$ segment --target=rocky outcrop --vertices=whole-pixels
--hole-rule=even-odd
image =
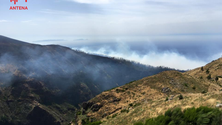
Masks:
[[[92,107],[93,103],[94,104],[96,103],[92,102],[88,101],[90,102],[84,102],[82,105],[83,109],[86,110]]]
[[[217,104],[216,106],[217,108],[221,108],[222,106],[222,104]]]
[[[92,111],[95,112],[99,110],[103,105],[101,104],[94,104],[91,108]]]
[[[171,92],[171,91],[169,87],[162,88],[162,91],[160,92],[165,93]]]

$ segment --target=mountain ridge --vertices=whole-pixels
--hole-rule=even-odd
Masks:
[[[77,108],[80,103],[87,101],[103,91],[115,87],[123,85],[128,82],[148,76],[167,70],[173,70],[168,68],[147,66],[125,60],[91,55],[65,47],[56,45],[45,45],[47,46],[26,43],[5,37],[0,37],[0,106],[0,123],[7,122],[13,125],[27,125],[40,124],[55,125],[53,124],[63,125],[68,124],[72,119],[76,117]],[[45,116],[45,119],[39,119],[35,116],[41,116]]]

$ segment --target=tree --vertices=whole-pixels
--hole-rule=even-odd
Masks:
[[[207,77],[208,81],[209,80],[211,79],[211,75],[210,73]]]
[[[216,76],[215,81],[218,81],[219,77],[218,79],[218,76]]]
[[[201,67],[201,71],[204,71],[203,67]]]
[[[183,97],[180,93],[179,98],[179,100],[183,99]]]

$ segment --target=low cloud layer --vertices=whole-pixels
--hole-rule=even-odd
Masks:
[[[172,68],[180,69],[184,70],[193,69],[204,65],[215,59],[220,58],[222,54],[215,45],[221,46],[220,44],[216,44],[212,42],[212,44],[211,44],[197,43],[196,42],[197,46],[193,43],[188,46],[188,42],[187,44],[174,44],[170,43],[166,44],[156,44],[149,42],[150,43],[138,44],[141,46],[136,46],[136,43],[127,43],[105,44],[99,44],[95,47],[96,46],[88,46],[76,48],[73,49],[78,49],[82,51],[94,54],[107,56],[114,57],[122,58],[138,62],[149,65],[156,66],[164,66]]]

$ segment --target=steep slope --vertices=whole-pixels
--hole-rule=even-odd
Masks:
[[[22,76],[17,76],[13,81],[11,86],[2,88],[0,92],[0,124],[5,125],[24,125],[22,124],[29,125],[33,125],[37,124],[46,125],[56,125],[67,124],[75,117],[76,107],[70,104],[65,102],[56,104],[56,97],[55,92],[51,91],[45,87],[43,82],[37,81],[32,79],[28,79]]]
[[[188,74],[198,79],[203,79],[205,81],[211,80],[210,81],[218,84],[220,84],[218,85],[222,84],[222,58],[217,59],[219,60],[215,60],[205,66],[197,68],[193,70],[186,72],[186,74]]]
[[[147,66],[146,66],[133,62],[127,61],[123,59],[118,59],[98,56],[87,54],[83,52],[73,50],[69,48],[57,45],[40,46],[42,45],[31,44],[16,40],[1,36],[0,37],[0,124],[14,124],[29,125],[40,124],[55,125],[53,124],[63,125],[68,124],[74,117],[75,119],[76,108],[79,104],[92,98],[103,91],[111,88],[123,85],[130,81],[135,80],[167,70],[172,70],[168,68]]]
[[[2,74],[0,76],[2,79],[0,82],[3,86],[7,86],[13,78],[13,74],[15,74],[15,72],[19,72],[24,75],[28,78],[32,78],[36,80],[44,82],[46,87],[53,90],[58,90],[71,104],[77,105],[81,102],[85,101],[91,98],[105,90],[118,86],[124,85],[125,83],[158,73],[162,71],[171,70],[167,68],[146,66],[132,62],[127,61],[122,59],[117,59],[86,54],[86,53],[75,51],[66,47],[55,45],[42,46],[40,45],[30,44],[8,38],[0,36],[0,69]],[[84,87],[86,91],[82,92],[78,87],[79,86]],[[69,98],[75,98],[75,100],[71,99]]]
[[[218,76],[221,76],[222,67],[219,66],[222,65],[221,58],[208,64],[202,68],[199,68],[183,73],[176,71],[168,71],[162,72],[156,75],[147,77],[137,81],[132,82],[123,86],[112,89],[113,90],[106,91],[87,102],[82,104],[82,113],[79,117],[79,123],[83,122],[91,121],[95,121],[102,120],[104,125],[119,125],[132,124],[138,121],[144,121],[145,119],[155,117],[165,112],[166,110],[177,107],[184,109],[191,107],[208,106],[215,107],[217,103],[222,103],[222,94],[220,84],[220,78],[217,80],[214,79]],[[204,72],[200,69],[208,69],[209,73]],[[211,73],[213,78],[206,78]]]

